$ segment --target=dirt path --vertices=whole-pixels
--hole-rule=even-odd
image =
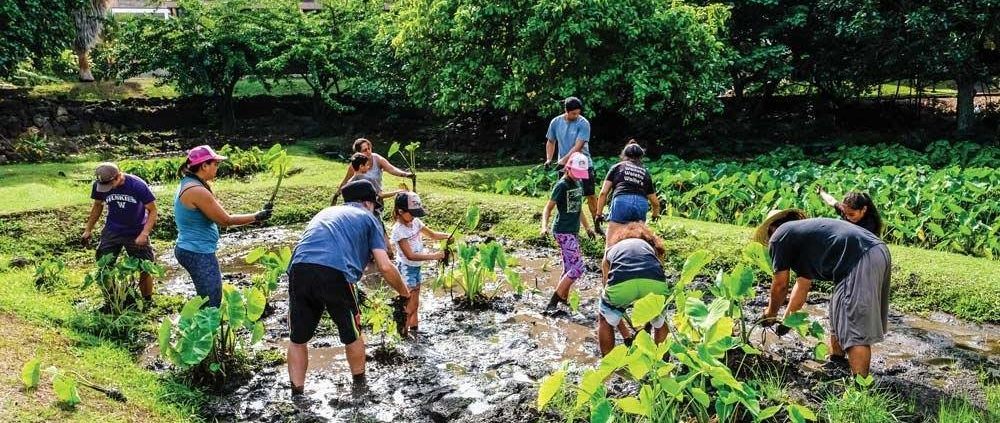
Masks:
[[[456,308],[447,292],[422,292],[420,316],[422,339],[399,344],[400,356],[390,362],[369,359],[367,372],[371,393],[361,406],[350,394],[350,381],[342,346],[327,320],[311,343],[306,400],[291,401],[284,365],[262,370],[247,384],[208,405],[204,414],[221,421],[476,421],[508,421],[538,418],[533,412],[536,381],[568,360],[573,368],[597,363],[597,345],[593,325],[600,282],[595,263],[589,261],[587,274],[576,284],[582,298],[580,311],[551,318],[540,313],[561,269],[556,251],[547,249],[518,249],[507,247],[520,262],[523,281],[540,291],[517,298],[505,292],[489,311],[464,311]],[[980,369],[1000,367],[1000,328],[990,325],[970,325],[939,314],[925,318],[891,313],[891,331],[885,342],[875,348],[873,370],[890,388],[922,398],[964,396],[982,406],[984,399],[977,380]],[[259,244],[292,245],[298,239],[298,230],[269,228],[223,236],[220,258],[227,281],[246,285],[253,270],[241,261],[246,252]],[[824,379],[807,345],[789,335],[782,339],[764,334],[764,347],[771,357],[795,370],[793,385],[807,387]],[[284,350],[287,341],[285,289],[284,280],[275,300],[276,312],[267,318],[266,347]],[[189,279],[168,253],[163,260],[173,272],[163,291],[193,295]],[[825,317],[826,297],[814,294],[807,309],[816,317]],[[758,315],[767,299],[762,285],[750,307]],[[369,340],[369,355],[373,355],[378,339]],[[377,284],[376,277],[367,277],[365,285]],[[425,267],[425,282],[434,271]],[[758,343],[763,334],[753,334]]]

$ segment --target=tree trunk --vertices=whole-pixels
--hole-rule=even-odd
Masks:
[[[222,127],[222,131],[225,133],[230,133],[235,127],[234,100],[233,95],[236,82],[232,81],[224,90],[221,97],[219,106],[220,120]]]
[[[956,110],[957,134],[961,136],[966,136],[971,133],[975,123],[974,107],[975,85],[975,79],[967,77],[956,78],[957,92],[957,105]]]

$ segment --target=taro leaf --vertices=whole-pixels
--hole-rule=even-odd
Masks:
[[[193,320],[194,324],[183,335],[178,344],[176,349],[179,355],[181,363],[188,366],[196,365],[209,355],[214,345],[214,338],[218,329],[220,324],[221,316],[219,309],[210,307],[200,310]]]
[[[478,227],[480,219],[480,207],[476,204],[471,204],[467,209],[465,217],[465,230],[470,232],[475,230]]]
[[[581,299],[578,291],[574,290],[570,292],[568,299],[568,304],[571,310],[575,313],[579,311]]]
[[[818,339],[822,338],[825,332],[821,324],[817,321],[813,321],[810,327],[809,334],[813,337]]]
[[[755,242],[751,242],[746,245],[743,250],[743,258],[754,265],[762,272],[768,275],[773,274],[773,270],[770,255],[768,249],[762,244]]]
[[[703,408],[707,408],[709,404],[710,399],[706,392],[699,388],[695,387],[691,387],[689,391],[690,391],[692,398]]]
[[[691,320],[695,322],[701,322],[708,316],[709,312],[708,308],[700,298],[688,297],[685,306],[686,313]]]
[[[287,270],[290,264],[292,256],[292,252],[291,248],[287,246],[283,246],[282,248],[278,250],[278,257],[280,261],[281,270]]]
[[[657,349],[655,341],[649,333],[644,330],[640,330],[635,336],[633,344],[638,350],[648,357],[653,358],[659,358],[654,356]]]
[[[259,342],[263,339],[265,333],[265,329],[262,321],[257,321],[253,326],[251,338],[250,343],[251,345],[255,344]]]
[[[245,259],[246,263],[251,264],[255,263],[259,260],[266,254],[267,250],[261,246],[259,246],[249,252]]]
[[[76,380],[59,373],[57,373],[52,379],[53,389],[58,399],[62,402],[71,407],[73,407],[81,402],[77,386]]]
[[[748,344],[742,344],[741,348],[743,352],[749,355],[759,355],[763,353],[758,349]]]
[[[405,146],[404,149],[408,152],[413,153],[419,148],[420,144],[419,142],[411,142]]]
[[[713,344],[727,337],[731,337],[733,335],[734,323],[733,319],[723,316],[712,325],[706,333],[705,338],[705,344]]]
[[[755,418],[755,421],[758,422],[771,418],[775,415],[780,411],[781,407],[776,405],[777,406],[772,406],[764,409],[759,412]]]
[[[642,405],[638,398],[632,397],[625,397],[615,401],[615,405],[625,413],[634,414],[644,416],[648,416],[648,409]]]
[[[803,423],[807,420],[812,421],[816,421],[816,416],[813,411],[806,407],[796,404],[789,404],[787,407],[788,413],[791,420],[796,423]]]
[[[742,383],[735,379],[728,368],[724,366],[716,366],[710,368],[708,372],[711,376],[713,380],[713,383],[722,384],[730,387],[738,391],[743,392],[744,388]]]
[[[181,319],[193,319],[198,312],[201,307],[208,301],[208,297],[195,296],[195,297],[188,301],[182,309],[180,313]]]
[[[640,352],[630,355],[626,368],[631,376],[636,380],[641,380],[649,373],[651,369],[648,358]]]
[[[608,423],[612,421],[612,407],[607,398],[601,398],[594,401],[591,405],[590,423]]]
[[[825,343],[821,342],[816,345],[814,352],[814,356],[815,360],[820,361],[826,361],[829,350],[828,346]]]
[[[861,375],[855,375],[855,382],[863,388],[868,388],[874,384],[874,380],[872,375],[862,377]]]
[[[158,331],[158,344],[162,355],[163,355],[170,361],[177,364],[177,355],[171,343],[171,338],[173,326],[169,318],[165,317],[162,321]]]
[[[712,255],[706,250],[698,250],[688,256],[683,266],[680,277],[678,281],[679,285],[684,286],[688,285],[701,270],[706,265],[713,259]]]
[[[225,284],[223,287],[223,293],[222,304],[223,310],[222,320],[227,322],[234,327],[242,326],[247,314],[243,297],[237,289],[232,284]]]
[[[741,263],[724,279],[728,293],[731,299],[742,299],[747,297],[752,294],[752,288],[754,280],[753,272]]]
[[[588,401],[592,399],[601,387],[603,382],[606,377],[601,371],[592,369],[584,372],[579,383],[576,407],[581,407]]]
[[[675,397],[680,396],[682,392],[684,387],[675,379],[671,377],[660,378],[660,387],[669,394]]]
[[[801,311],[797,311],[784,318],[782,324],[791,328],[798,328],[803,326],[808,323],[808,313]]]
[[[625,364],[625,360],[628,354],[628,347],[621,344],[614,347],[608,354],[601,359],[600,370],[607,376]]]
[[[540,384],[537,400],[537,406],[539,411],[543,410],[545,407],[552,399],[561,387],[564,381],[566,374],[566,370],[559,370],[545,377]]]
[[[21,379],[26,389],[34,389],[38,387],[41,372],[40,367],[40,361],[36,356],[24,364],[21,374]]]
[[[386,157],[390,158],[392,157],[400,151],[400,143],[398,142],[393,142],[390,147],[389,149]]]
[[[519,273],[511,269],[507,269],[504,273],[507,281],[511,288],[515,293],[519,295],[523,293],[526,288],[523,282]]]
[[[636,327],[640,327],[660,316],[665,306],[666,297],[658,294],[649,294],[635,302],[631,317],[632,322]]]
[[[720,319],[725,316],[725,314],[730,308],[731,302],[725,299],[717,298],[707,307],[708,314],[705,318],[699,325],[703,331],[706,331]]]
[[[255,322],[259,320],[263,313],[267,302],[265,295],[262,290],[255,288],[251,288],[247,290],[245,288],[246,308],[246,320],[249,322]]]

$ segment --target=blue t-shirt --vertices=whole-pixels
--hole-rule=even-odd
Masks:
[[[147,214],[146,205],[155,201],[155,197],[146,182],[135,176],[126,173],[123,185],[115,188],[103,193],[96,191],[96,182],[92,186],[91,199],[104,202],[107,209],[107,217],[104,230],[113,235],[130,236],[137,236],[142,230],[147,220]]]
[[[569,153],[578,140],[584,141],[581,152],[589,158],[591,157],[589,151],[589,142],[591,129],[589,121],[581,115],[575,121],[567,121],[565,113],[552,119],[549,126],[546,136],[548,140],[556,140],[558,148],[558,159],[561,159]]]
[[[329,207],[322,210],[309,222],[293,254],[292,263],[307,263],[325,266],[341,271],[347,281],[354,283],[360,280],[363,270],[372,257],[372,250],[387,250],[382,227],[374,215],[358,203],[348,203],[344,205]]]

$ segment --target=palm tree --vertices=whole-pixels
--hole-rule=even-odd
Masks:
[[[83,82],[93,82],[94,78],[92,74],[88,55],[91,49],[99,42],[104,22],[110,6],[110,0],[85,0],[80,8],[72,13],[77,30],[77,35],[73,44],[73,51],[78,56],[79,74],[79,80]]]

